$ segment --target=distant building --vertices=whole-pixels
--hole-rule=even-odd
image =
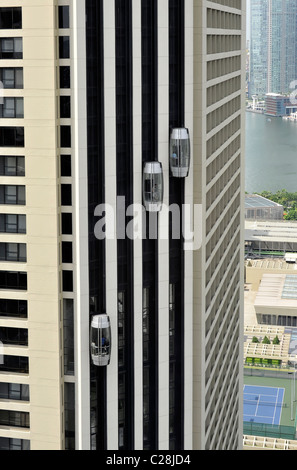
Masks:
[[[265,98],[266,108],[265,114],[278,117],[287,115],[287,107],[290,106],[290,97],[275,93],[268,93]]]
[[[283,221],[269,220],[265,221],[249,220],[245,220],[245,242],[246,250],[249,249],[249,252],[264,253],[270,251],[285,253],[297,253],[297,221]]]
[[[296,78],[296,40],[297,36],[296,23],[297,0],[251,0],[251,10],[250,54],[250,73],[249,96],[256,95],[260,97],[264,97],[266,93],[280,93],[284,94],[290,92],[290,85]]]
[[[282,220],[284,210],[283,206],[259,195],[253,194],[245,196],[245,219],[250,220]]]
[[[254,304],[257,320],[259,324],[264,324],[286,326],[297,326],[297,274],[292,274],[288,275],[284,274],[272,274],[268,273],[263,275]]]

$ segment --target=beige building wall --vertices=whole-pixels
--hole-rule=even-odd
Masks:
[[[0,177],[0,184],[21,184],[26,186],[26,206],[1,205],[1,213],[27,214],[27,233],[23,235],[0,234],[0,242],[27,243],[27,263],[0,262],[0,270],[26,271],[28,287],[26,291],[1,290],[1,298],[24,299],[28,301],[28,318],[24,320],[0,319],[0,326],[27,328],[29,332],[28,347],[16,347],[4,346],[4,354],[29,357],[29,374],[21,374],[0,372],[0,381],[29,384],[30,390],[30,402],[17,402],[0,400],[0,409],[26,411],[30,413],[30,428],[26,430],[12,427],[0,429],[0,437],[29,439],[31,443],[31,450],[61,449],[63,445],[62,406],[62,396],[61,313],[60,309],[61,297],[61,290],[59,242],[59,214],[58,163],[57,144],[58,140],[57,125],[57,73],[56,0],[34,1],[1,0],[1,6],[22,6],[22,14],[23,28],[15,30],[0,30],[0,37],[23,37],[23,60],[1,60],[1,67],[24,67],[24,90],[4,90],[4,96],[24,96],[24,119],[0,119],[0,126],[25,126],[25,148],[1,148],[1,155],[25,155],[26,177]]]
[[[241,390],[242,384],[241,369],[242,363],[241,338],[243,330],[243,220],[241,211],[243,207],[244,179],[242,171],[243,163],[244,140],[242,136],[244,125],[242,114],[245,41],[245,2],[238,0],[216,2],[196,0],[194,4],[194,182],[194,204],[202,205],[202,222],[195,230],[200,230],[202,242],[201,249],[194,252],[194,362],[193,437],[195,449],[228,449],[241,447]]]

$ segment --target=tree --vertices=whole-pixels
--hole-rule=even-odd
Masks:
[[[255,335],[252,339],[252,343],[259,343],[259,341],[257,337]]]
[[[268,337],[266,336],[265,336],[262,342],[264,344],[270,344],[270,341]]]
[[[273,340],[273,344],[277,345],[281,342],[280,341],[278,337],[277,335]]]

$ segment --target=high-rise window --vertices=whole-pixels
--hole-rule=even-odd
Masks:
[[[60,88],[63,89],[69,89],[70,87],[70,83],[71,79],[70,74],[70,66],[60,66],[59,70],[60,82]]]
[[[0,288],[2,289],[23,290],[27,290],[27,273],[25,272],[4,271],[0,271]]]
[[[28,304],[26,300],[4,299],[0,299],[0,317],[10,317],[23,318],[27,318],[28,314]]]
[[[5,97],[3,98],[2,99],[2,104],[0,104],[0,118],[23,118],[24,116],[24,99],[20,97],[16,98],[17,97]]]
[[[0,246],[0,261],[21,262],[26,262],[27,259],[26,254],[26,244],[22,243],[2,243],[1,241]]]
[[[24,147],[24,128],[22,127],[0,127],[0,147]]]
[[[0,81],[2,82],[4,90],[5,89],[22,89],[23,87],[23,69],[21,68],[9,67],[3,67],[1,68],[0,69]]]
[[[25,205],[26,201],[25,194],[25,186],[21,185],[0,185],[0,204],[15,205]]]
[[[70,27],[70,23],[69,6],[65,5],[67,6],[60,6],[58,7],[59,21],[59,28],[62,29],[68,28]]]
[[[20,7],[1,7],[0,10],[0,29],[21,29],[22,27],[22,8]]]
[[[0,38],[0,59],[22,59],[23,57],[23,47],[22,38]]]
[[[61,96],[60,99],[60,118],[70,118],[71,116],[71,97],[69,96]]]
[[[72,173],[71,162],[71,155],[60,155],[60,161],[61,177],[71,177]]]
[[[25,450],[29,451],[30,449],[30,442],[29,440],[10,438],[5,438],[0,437],[0,450],[5,450],[9,451],[12,450],[16,450],[20,451],[21,450]]]
[[[60,36],[59,39],[59,58],[62,59],[69,59],[70,57],[70,40],[69,36]]]
[[[0,385],[0,399],[4,399],[22,401],[29,401],[29,385],[14,383],[6,383],[1,382]]]
[[[0,176],[25,176],[25,158],[22,156],[0,156]]]
[[[26,233],[26,215],[12,214],[0,214],[0,233]]]

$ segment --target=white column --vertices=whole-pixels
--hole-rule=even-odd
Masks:
[[[135,411],[134,409],[135,450],[143,450],[143,351],[142,346],[143,342],[142,333],[143,290],[142,281],[142,239],[135,239],[134,244],[134,377]],[[132,13],[133,27],[133,127],[133,156],[134,204],[142,205],[142,78],[141,69],[142,65],[141,60],[141,0],[133,0],[133,9]],[[141,230],[141,217],[139,212],[135,218],[139,224],[137,230]]]
[[[75,241],[74,246],[75,262],[74,281],[76,295],[75,308],[75,369],[76,391],[76,450],[90,450],[90,402],[89,349],[89,278],[88,235],[88,200],[87,147],[87,119],[86,84],[85,3],[78,0],[72,0],[70,7],[72,11],[71,20],[73,21],[72,34],[72,56],[71,67],[73,80],[72,91],[73,104],[72,127],[74,173],[74,219]]]
[[[159,233],[166,233],[167,235],[164,239],[159,239],[158,247],[159,251],[158,265],[159,326],[158,330],[159,352],[159,450],[165,450],[169,448],[169,236],[168,238],[169,216],[168,211],[164,210],[159,213]],[[169,206],[169,168],[168,147],[169,125],[169,40],[168,27],[169,13],[168,0],[163,0],[158,2],[158,160],[162,163],[164,178],[164,205]]]
[[[116,186],[116,81],[115,58],[115,19],[114,2],[108,0],[104,0],[103,4],[104,14],[104,68],[105,130],[105,197],[106,203],[112,206],[116,215],[116,199],[117,195]],[[111,360],[110,364],[107,368],[107,450],[118,450],[118,371],[117,352],[118,348],[117,333],[117,318],[118,304],[117,299],[118,295],[117,290],[117,254],[116,223],[114,223],[115,233],[113,239],[106,239],[106,313],[110,316],[112,335],[112,347]]]

